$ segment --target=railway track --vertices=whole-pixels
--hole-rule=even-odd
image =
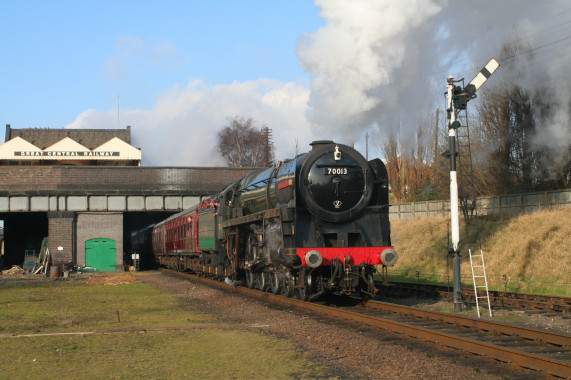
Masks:
[[[521,293],[494,291],[489,291],[490,299],[493,308],[521,309],[549,311],[561,313],[571,313],[571,297],[566,297],[538,295]],[[447,286],[404,282],[389,282],[388,286],[383,285],[382,281],[376,281],[376,286],[380,293],[386,296],[402,298],[403,297],[414,297],[436,299],[452,299],[453,295],[452,288]],[[467,288],[463,290],[463,296],[466,303],[473,304],[475,303],[474,289]]]
[[[232,286],[218,281],[163,269],[164,273],[187,279],[201,280],[210,286],[258,299],[287,308],[293,307],[364,327],[382,330],[427,342],[443,352],[458,351],[474,355],[475,358],[486,357],[492,367],[494,362],[506,363],[530,370],[538,371],[538,376],[562,378],[571,378],[571,336],[478,319],[446,313],[434,312],[381,302],[372,301],[355,306],[332,307],[314,302],[306,302],[241,287]]]

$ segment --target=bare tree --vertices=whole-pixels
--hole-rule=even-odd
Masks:
[[[273,147],[269,138],[269,128],[264,125],[260,128],[256,128],[256,121],[251,118],[245,118],[241,116],[235,116],[229,120],[227,125],[223,129],[218,132],[218,141],[217,146],[222,155],[226,159],[229,166],[238,167],[261,167],[268,166],[273,159]]]
[[[385,158],[391,191],[396,202],[409,201],[416,201],[427,196],[429,192],[432,194],[433,190],[428,188],[434,177],[433,169],[428,162],[433,154],[431,151],[432,137],[432,128],[431,121],[424,120],[419,123],[416,131],[416,135],[408,138],[392,133],[387,137],[381,148]]]
[[[295,157],[300,154],[301,149],[298,136],[297,138],[296,136],[293,141],[294,157]]]

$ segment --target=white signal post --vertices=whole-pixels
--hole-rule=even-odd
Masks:
[[[459,223],[459,211],[458,188],[456,164],[456,159],[457,155],[456,148],[456,129],[461,126],[457,119],[457,115],[458,109],[466,109],[467,102],[476,97],[475,93],[494,72],[499,67],[499,63],[495,59],[491,59],[488,63],[464,89],[454,84],[457,83],[451,75],[447,79],[447,113],[449,133],[449,150],[448,154],[450,159],[450,203],[452,244],[449,248],[449,253],[454,253],[453,272],[454,311],[462,311],[463,305],[461,284]]]

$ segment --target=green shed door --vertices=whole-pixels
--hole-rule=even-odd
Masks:
[[[85,258],[86,266],[90,266],[95,268],[99,271],[115,271],[116,269],[115,263],[116,253],[116,244],[114,240],[102,238],[98,238],[96,239],[92,239],[85,242]]]

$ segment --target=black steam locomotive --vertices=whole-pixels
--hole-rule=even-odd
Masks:
[[[312,150],[291,160],[279,161],[267,169],[252,172],[241,180],[228,186],[224,191],[203,201],[194,207],[174,215],[152,227],[152,250],[159,265],[178,270],[189,270],[222,279],[227,278],[249,287],[306,300],[312,296],[326,292],[356,293],[367,299],[375,293],[373,275],[378,265],[393,266],[398,258],[390,242],[388,180],[385,166],[379,158],[369,161],[351,147],[329,141],[312,142]]]

